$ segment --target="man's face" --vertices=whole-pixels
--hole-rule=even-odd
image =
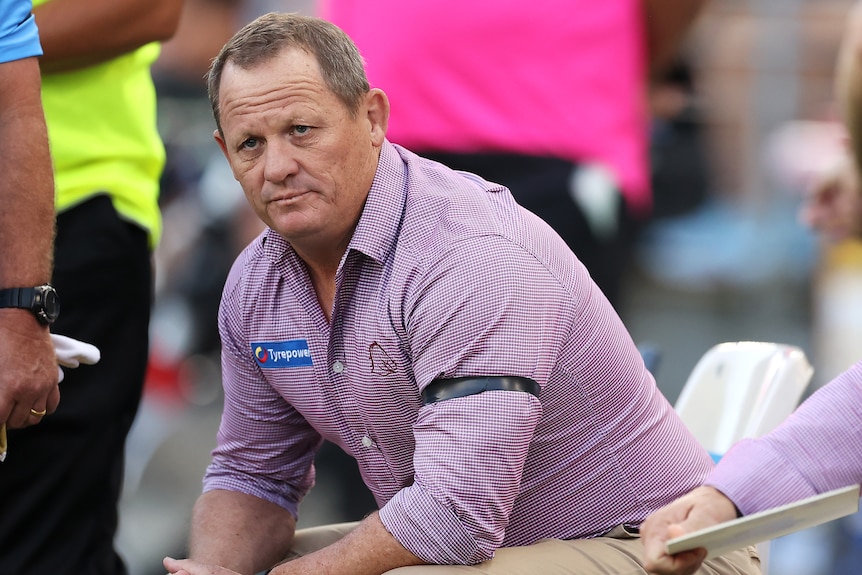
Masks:
[[[248,200],[261,220],[293,244],[312,249],[345,248],[358,219],[374,176],[388,118],[388,102],[382,92],[375,90],[368,93],[354,118],[345,106],[323,83],[315,57],[301,50],[292,48],[248,70],[229,64],[224,68],[220,88],[220,119],[224,138],[216,132],[215,136]]]

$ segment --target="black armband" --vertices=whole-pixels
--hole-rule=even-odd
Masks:
[[[529,378],[510,376],[490,376],[488,377],[465,377],[445,379],[434,379],[422,392],[423,405],[427,405],[436,402],[477,394],[486,391],[515,391],[526,392],[538,397],[540,389],[538,383]]]

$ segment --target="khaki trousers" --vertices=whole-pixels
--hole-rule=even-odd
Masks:
[[[618,527],[606,536],[591,539],[563,540],[547,539],[529,546],[498,549],[494,559],[475,565],[428,565],[403,567],[388,571],[386,575],[646,575],[642,565],[642,545],[637,537]],[[761,575],[760,560],[755,547],[749,547],[707,560],[695,575]],[[309,528],[297,531],[289,559],[305,555],[335,542],[355,527],[358,523],[352,522]]]

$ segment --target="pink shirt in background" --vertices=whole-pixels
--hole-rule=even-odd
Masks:
[[[641,2],[633,0],[532,0],[528,2],[441,0],[320,0],[320,15],[337,24],[355,41],[365,59],[371,85],[387,92],[392,108],[388,139],[418,152],[502,152],[551,157],[602,164],[615,175],[630,208],[641,214],[650,208],[647,151],[647,115],[644,89],[645,45]]]

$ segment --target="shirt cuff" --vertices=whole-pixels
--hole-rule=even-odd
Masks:
[[[818,494],[815,487],[792,465],[764,441],[745,439],[736,444],[719,462],[704,483],[719,490],[733,502],[743,515],[759,512]]]
[[[494,558],[494,549],[483,550],[451,509],[441,504],[420,487],[415,484],[400,491],[380,509],[379,516],[386,529],[408,550],[427,563],[441,565],[471,565]]]

